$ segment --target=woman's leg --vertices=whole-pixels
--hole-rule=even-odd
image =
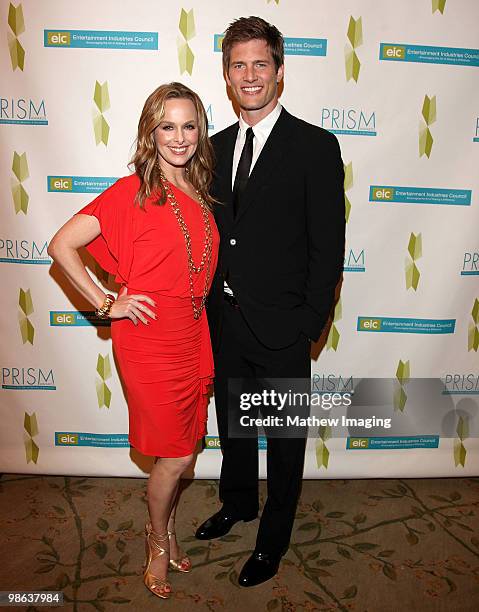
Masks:
[[[153,530],[160,535],[168,531],[168,521],[173,509],[176,512],[177,495],[180,477],[193,460],[193,454],[184,457],[174,458],[157,458],[150,475],[147,486],[148,509]],[[169,555],[163,555],[153,561],[150,568],[152,573],[162,580],[166,577],[169,559]],[[169,541],[164,541],[164,547],[169,550]],[[172,550],[172,554],[176,554],[178,550]]]
[[[180,484],[178,489],[172,508],[168,522],[168,528],[170,543],[170,558],[171,562],[177,570],[184,572],[190,571],[191,567],[191,562],[178,543],[176,532],[176,512],[179,499],[181,495]]]

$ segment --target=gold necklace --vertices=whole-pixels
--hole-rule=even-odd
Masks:
[[[168,199],[184,237],[186,246],[188,265],[189,286],[193,310],[194,319],[199,319],[205,306],[206,300],[208,294],[211,266],[212,244],[212,233],[209,215],[209,210],[204,200],[199,192],[195,189],[201,209],[205,228],[205,236],[203,252],[200,261],[199,265],[195,265],[193,258],[191,242],[191,237],[177,200],[168,180],[160,167],[160,177]],[[194,293],[193,278],[193,273],[198,274],[206,267],[205,283],[201,300],[199,307],[196,305]]]

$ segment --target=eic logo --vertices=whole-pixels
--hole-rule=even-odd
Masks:
[[[347,448],[350,449],[368,449],[369,447],[369,438],[348,438],[347,443]]]
[[[61,313],[51,312],[51,325],[76,325],[76,313]]]
[[[359,317],[359,331],[381,331],[381,323],[382,323],[381,319],[365,318]]]
[[[59,177],[50,176],[48,179],[48,191],[72,191],[73,187],[73,177]]]
[[[206,436],[204,440],[205,440],[205,448],[208,449],[217,449],[219,450],[221,448],[219,436]]]
[[[372,201],[393,201],[395,193],[394,189],[389,187],[373,187],[372,190]]]
[[[61,445],[70,446],[74,445],[78,445],[78,434],[71,433],[65,432],[55,432],[55,443],[57,446]]]
[[[384,44],[381,49],[381,55],[380,59],[393,60],[405,60],[406,48],[407,47],[399,45],[388,45]]]
[[[70,46],[71,42],[71,36],[70,32],[65,31],[61,31],[55,32],[49,31],[47,34],[47,44],[53,46]]]

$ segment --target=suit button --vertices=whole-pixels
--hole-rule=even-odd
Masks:
[[[236,239],[232,238],[230,240],[230,244],[231,246],[235,246],[236,244]]]

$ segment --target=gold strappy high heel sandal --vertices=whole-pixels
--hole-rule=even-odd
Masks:
[[[179,572],[186,573],[190,572],[192,565],[190,559],[187,555],[183,554],[180,548],[180,550],[180,557],[177,559],[170,559],[169,564],[172,568]],[[172,531],[168,530],[168,535],[171,540],[171,536],[176,536],[176,533],[173,529]]]
[[[167,600],[171,594],[171,584],[165,579],[161,579],[150,572],[150,564],[156,559],[165,554],[169,554],[169,550],[160,543],[169,541],[169,532],[159,534],[153,531],[151,524],[149,523],[145,526],[146,540],[146,555],[147,555],[144,572],[144,584],[154,595]]]

